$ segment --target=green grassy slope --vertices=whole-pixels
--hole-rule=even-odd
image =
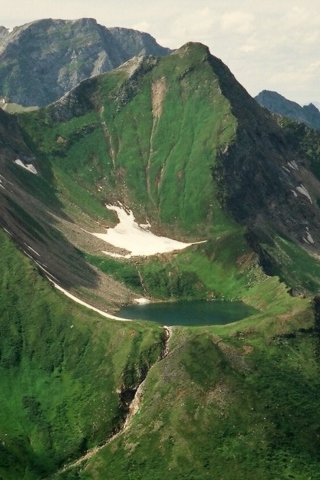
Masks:
[[[301,309],[301,300],[290,299],[287,303],[291,308],[291,316],[288,312],[277,317],[270,311],[254,321],[256,326],[240,322],[232,327],[186,329],[176,328],[173,332],[168,356],[154,367],[147,378],[139,411],[134,418],[130,429],[86,463],[58,477],[62,479],[129,479],[157,480],[163,478],[172,479],[246,479],[252,476],[261,479],[317,479],[320,465],[319,448],[320,415],[317,407],[320,390],[318,329],[312,327],[312,312],[306,305]],[[279,323],[275,332],[273,323],[276,317]],[[297,323],[307,328],[296,329]],[[283,328],[280,335],[279,322]]]
[[[144,384],[142,403],[128,430],[91,458],[84,470],[84,464],[55,476],[62,479],[108,479],[213,478],[247,478],[251,473],[260,478],[315,478],[319,467],[317,436],[320,420],[316,406],[319,393],[318,370],[318,337],[312,309],[308,300],[290,297],[276,279],[265,278],[256,294],[256,304],[262,311],[255,316],[227,327],[179,328],[173,330],[167,357],[154,365]],[[160,327],[108,321],[61,298],[2,232],[1,237],[1,320],[0,359],[1,378],[0,449],[0,476],[5,479],[38,479],[50,476],[62,465],[80,457],[88,449],[105,441],[123,423],[124,407],[117,392],[134,389],[150,367],[159,357],[162,347]]]
[[[150,367],[158,358],[162,350],[161,329],[129,322],[117,323],[103,319],[89,310],[76,305],[54,290],[48,281],[39,276],[39,271],[14,246],[4,233],[0,233],[1,256],[0,269],[1,286],[0,291],[0,376],[1,380],[0,399],[1,404],[0,419],[0,479],[37,479],[47,475],[69,459],[76,458],[85,450],[104,441],[122,426],[126,409],[122,395],[135,389]]]
[[[63,105],[58,104],[48,109],[21,116],[20,123],[24,130],[26,138],[36,146],[38,153],[50,161],[58,189],[91,215],[101,213],[98,200],[112,202],[119,201],[127,203],[136,213],[165,224],[167,229],[177,228],[187,233],[198,234],[199,226],[206,226],[226,221],[217,203],[211,170],[215,163],[217,155],[234,137],[237,123],[231,113],[230,104],[220,92],[217,78],[207,60],[208,52],[203,45],[182,48],[180,53],[158,60],[146,59],[139,68],[139,73],[128,77],[128,73],[122,69],[94,80],[94,93],[88,99],[91,88],[82,84],[80,92],[75,92],[75,103],[81,101],[81,112],[74,118],[65,118]]]
[[[132,209],[138,221],[150,220],[154,231],[184,239],[208,240],[182,252],[120,262],[97,254],[97,250],[76,250],[76,258],[95,275],[90,286],[97,285],[98,277],[88,262],[141,294],[171,299],[196,298],[241,299],[257,309],[258,314],[225,327],[174,328],[166,357],[158,362],[163,346],[163,329],[144,323],[118,323],[106,320],[74,304],[57,293],[2,232],[0,236],[0,374],[0,478],[35,480],[53,475],[62,479],[176,479],[319,478],[319,338],[318,314],[310,299],[288,295],[289,286],[312,295],[319,293],[320,269],[314,257],[276,229],[289,209],[285,191],[278,197],[277,188],[283,185],[280,162],[287,162],[285,140],[272,121],[264,131],[264,115],[255,104],[247,109],[242,87],[236,86],[226,68],[201,45],[188,45],[163,60],[150,58],[80,84],[72,93],[48,108],[17,116],[26,143],[35,156],[42,177],[27,177],[30,173],[17,170],[17,180],[46,210],[49,205],[57,216],[68,215],[81,223],[81,216],[107,224],[116,218],[104,205],[120,201]],[[128,401],[146,374],[142,403],[129,428],[82,465],[61,473],[60,467],[82,456],[87,450],[104,443],[123,423]],[[17,200],[11,209],[25,230],[39,230],[34,219]],[[283,217],[275,210],[263,218],[263,209],[271,199],[283,206]],[[319,214],[306,198],[301,210],[308,219]],[[64,247],[58,248],[59,258],[70,257]],[[293,221],[299,226],[300,217],[292,215]],[[274,214],[275,224],[266,223]],[[72,279],[75,288],[82,284]]]
[[[52,182],[65,209],[72,217],[73,206],[96,220],[111,221],[116,216],[105,209],[105,204],[121,202],[132,209],[138,221],[150,220],[154,231],[186,239],[210,239],[208,250],[179,256],[172,268],[155,261],[138,267],[100,258],[86,257],[90,262],[140,291],[163,298],[178,296],[205,297],[210,290],[229,298],[240,298],[249,282],[242,266],[229,261],[228,254],[236,263],[240,246],[250,255],[246,243],[246,232],[237,225],[232,216],[256,231],[256,220],[261,231],[269,231],[271,237],[283,229],[292,242],[292,247],[283,249],[280,241],[265,248],[272,265],[266,272],[277,275],[290,286],[301,292],[319,293],[319,262],[300,248],[306,224],[315,225],[312,234],[316,241],[319,210],[316,206],[296,201],[292,189],[307,178],[286,175],[287,162],[300,155],[304,160],[309,158],[311,171],[317,176],[318,154],[313,132],[304,135],[299,131],[281,131],[276,124],[245,92],[222,63],[209,55],[207,48],[199,44],[187,44],[174,54],[160,59],[150,58],[83,83],[67,97],[48,108],[18,116],[25,140],[38,157],[40,172]],[[178,275],[186,276],[187,288],[176,286]],[[257,234],[257,242],[264,248],[264,235]],[[168,276],[168,269],[173,279],[172,286],[162,279]],[[306,259],[294,272],[297,257]],[[308,271],[310,262],[314,266],[311,280]],[[310,185],[317,185],[309,174]],[[192,283],[199,287],[190,289]]]

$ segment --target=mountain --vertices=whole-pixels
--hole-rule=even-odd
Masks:
[[[98,24],[94,19],[84,18],[75,21],[57,20],[48,19],[35,21],[15,28],[10,32],[2,26],[0,32],[0,95],[5,98],[7,102],[19,104],[23,106],[44,106],[58,99],[83,79],[112,70],[134,56],[151,55],[161,56],[168,54],[170,50],[159,46],[153,37],[148,34],[125,28],[107,28]]]
[[[0,283],[0,386],[2,408],[0,412],[0,476],[7,479],[155,479],[258,478],[317,477],[319,470],[319,316],[320,266],[319,261],[320,133],[301,124],[275,117],[250,97],[226,66],[202,44],[188,43],[168,56],[133,58],[113,71],[85,80],[48,107],[12,115],[0,110]],[[234,324],[184,327],[161,327],[151,322],[134,321],[129,323],[104,317],[142,297],[152,300],[240,300],[255,309],[255,313]],[[189,244],[184,249],[153,254],[127,255],[134,242],[130,236],[127,248],[103,240],[106,230],[118,224],[115,208],[126,220],[117,231],[125,237],[129,220],[135,217],[134,231],[148,232],[146,243],[152,242],[150,233]],[[87,308],[75,299],[97,309]]]
[[[9,35],[9,29],[4,28],[6,27],[0,26],[0,38],[2,42],[3,42],[5,38]]]
[[[257,95],[255,99],[259,104],[265,107],[272,112],[306,124],[308,127],[320,130],[320,113],[317,107],[311,103],[308,105],[302,107],[295,102],[289,100],[276,92],[264,90]]]

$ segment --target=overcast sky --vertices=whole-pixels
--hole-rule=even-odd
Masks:
[[[95,18],[99,23],[108,27],[117,26],[132,28],[147,32],[154,36],[161,45],[173,48],[178,48],[188,41],[199,41],[209,46],[211,53],[223,60],[246,89],[254,96],[263,89],[274,90],[288,98],[302,104],[320,100],[320,0],[214,0],[210,2],[205,0],[30,0],[1,0],[1,17],[0,24],[9,28],[42,18],[74,19],[84,17]]]

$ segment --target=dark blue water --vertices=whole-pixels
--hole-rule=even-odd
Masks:
[[[256,310],[240,302],[208,301],[181,301],[177,302],[155,303],[143,305],[136,305],[124,307],[117,313],[117,316],[129,319],[140,320],[148,320],[156,322],[163,325],[172,326],[181,326],[222,325],[235,322],[254,314]]]

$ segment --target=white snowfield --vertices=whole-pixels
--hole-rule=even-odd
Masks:
[[[181,250],[196,243],[202,243],[204,242],[185,243],[165,237],[156,236],[149,230],[151,226],[149,223],[141,225],[136,223],[132,211],[127,212],[124,208],[116,206],[107,205],[107,208],[116,212],[120,223],[113,228],[108,228],[106,233],[102,234],[98,233],[93,233],[94,236],[118,248],[124,249],[131,253],[125,255],[115,254],[107,251],[103,251],[105,254],[116,257],[129,258],[132,256],[148,256],[160,253],[167,253],[177,250]]]

